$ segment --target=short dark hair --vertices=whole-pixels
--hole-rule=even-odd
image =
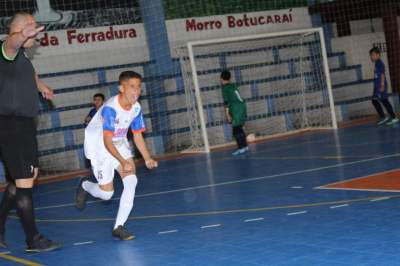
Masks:
[[[93,98],[98,98],[96,97],[102,98],[103,102],[105,99],[105,98],[104,94],[100,93],[97,93],[93,95]]]
[[[134,79],[135,78],[140,80],[140,82],[143,78],[142,77],[139,73],[132,71],[124,71],[120,74],[119,79],[119,84],[121,85],[122,82],[130,79]]]
[[[8,23],[8,30],[10,31],[11,28],[15,22],[16,21],[22,17],[26,17],[31,16],[33,15],[27,12],[21,11],[16,13],[10,18],[10,19]]]
[[[231,74],[229,70],[225,70],[221,72],[220,78],[225,81],[229,81],[231,78]]]
[[[381,52],[380,49],[377,47],[372,47],[374,48],[370,49],[369,54],[371,55],[373,53],[379,54],[380,56]]]

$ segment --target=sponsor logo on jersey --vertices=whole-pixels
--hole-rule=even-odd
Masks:
[[[122,137],[126,136],[127,132],[128,132],[128,128],[120,128],[118,129],[117,129],[113,136],[116,137]]]

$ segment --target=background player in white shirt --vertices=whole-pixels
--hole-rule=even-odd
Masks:
[[[110,200],[114,192],[113,182],[114,174],[114,169],[118,171],[122,179],[124,187],[120,200],[119,208],[115,224],[112,235],[123,240],[131,240],[135,237],[128,232],[124,225],[128,218],[133,207],[135,192],[137,181],[135,166],[133,159],[132,150],[127,139],[127,134],[128,130],[132,130],[134,142],[136,146],[144,158],[147,168],[151,169],[158,166],[157,162],[152,159],[146,146],[142,133],[145,129],[141,107],[138,101],[141,91],[141,84],[142,78],[140,74],[132,71],[125,71],[120,74],[119,79],[119,94],[109,99],[96,114],[90,122],[85,130],[85,138],[84,145],[85,155],[91,162],[93,173],[97,180],[97,183],[90,182],[86,179],[82,179],[77,189],[76,198],[76,207],[79,209],[84,209],[88,195],[105,200]]]

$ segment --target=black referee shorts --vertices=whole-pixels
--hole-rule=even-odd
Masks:
[[[33,177],[33,169],[38,167],[38,155],[36,135],[36,123],[34,118],[14,116],[0,116],[0,157],[4,162],[7,172],[7,177],[12,180],[29,178]]]

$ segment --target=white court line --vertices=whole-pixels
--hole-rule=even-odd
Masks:
[[[265,219],[263,218],[256,218],[252,219],[247,219],[243,221],[245,222],[250,222],[261,221]]]
[[[356,191],[360,191],[377,192],[385,192],[396,193],[400,192],[400,190],[396,189],[397,190],[385,189],[376,189],[352,188],[348,188],[332,187],[327,187],[321,186],[323,187],[317,187],[314,189],[329,190],[339,190]],[[328,184],[324,186],[331,185],[332,184]]]
[[[249,182],[270,179],[286,176],[296,175],[314,172],[340,167],[355,165],[384,159],[396,157],[400,157],[400,153],[393,154],[382,156],[366,159],[350,162],[342,163],[326,166],[302,170],[288,172],[271,175],[244,179],[237,180],[205,185],[195,186],[177,189],[137,195],[136,198],[154,196],[186,191],[202,189],[210,188],[227,185],[244,183]],[[66,204],[55,205],[49,206],[38,207],[34,210],[40,210],[58,208],[75,206],[75,203],[68,203]],[[103,200],[95,200],[93,201],[88,201],[87,204],[91,204],[96,203],[103,202]],[[119,197],[110,199],[114,201],[121,199]]]
[[[338,208],[345,207],[349,206],[349,204],[341,204],[343,205],[339,205],[331,206],[330,209],[334,209]]]
[[[12,253],[10,251],[6,251],[4,252],[0,252],[1,255],[6,255]]]
[[[210,228],[220,227],[222,225],[220,224],[215,224],[213,225],[209,225],[201,226],[201,229],[205,229]]]
[[[300,186],[293,186],[290,188],[295,189],[301,189],[304,187]]]
[[[373,202],[380,201],[391,199],[391,197],[379,197],[381,198],[376,198],[369,201]]]
[[[83,245],[92,244],[95,242],[93,241],[88,241],[84,242],[79,242],[72,244],[75,246]]]
[[[306,211],[298,211],[300,212],[287,213],[288,216],[297,215],[304,214],[308,212]]]
[[[177,230],[171,230],[167,231],[162,231],[157,233],[161,235],[162,234],[166,234],[175,233],[179,231]]]

